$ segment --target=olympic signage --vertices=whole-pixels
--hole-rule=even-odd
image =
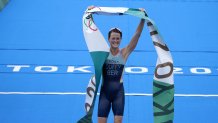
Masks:
[[[20,65],[9,64],[7,65],[0,65],[0,73],[43,73],[75,73],[79,74],[90,73],[94,73],[94,67],[92,66],[86,65],[80,66],[62,65],[30,65],[26,64]],[[218,67],[204,67],[198,66],[188,67],[190,66],[176,67],[176,65],[173,69],[174,74],[183,75],[218,75]],[[155,69],[155,67],[153,66],[126,66],[125,69],[125,74],[153,74]],[[168,67],[170,66],[165,66]]]

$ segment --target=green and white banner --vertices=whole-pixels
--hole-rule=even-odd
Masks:
[[[170,51],[167,46],[163,41],[163,39],[160,34],[154,22],[148,17],[147,13],[143,12],[138,9],[127,8],[119,7],[95,7],[94,9],[88,10],[84,13],[82,21],[83,23],[83,31],[86,43],[94,64],[95,71],[95,75],[91,77],[87,89],[86,99],[85,103],[86,115],[79,120],[78,123],[92,123],[92,117],[94,106],[99,85],[101,78],[103,65],[109,53],[109,47],[105,39],[99,29],[95,24],[92,17],[92,14],[113,15],[130,15],[144,19],[147,23],[148,28],[155,48],[157,53],[157,60],[156,67],[154,75],[153,84],[153,103],[154,119],[154,123],[173,123],[174,113],[174,90],[173,67],[173,62]]]
[[[0,13],[1,11],[9,1],[10,0],[0,0]]]

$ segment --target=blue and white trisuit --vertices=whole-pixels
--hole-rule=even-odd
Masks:
[[[121,51],[123,50],[119,50],[119,52],[114,57],[110,52],[103,66],[103,82],[101,87],[99,100],[98,111],[98,117],[108,117],[111,107],[112,105],[112,110],[114,114],[114,115],[123,116],[125,100],[124,92],[123,81],[122,77],[124,69],[125,63],[125,61],[123,57]]]

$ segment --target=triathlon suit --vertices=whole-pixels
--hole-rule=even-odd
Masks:
[[[121,50],[120,50],[117,55],[113,56],[110,52],[103,66],[103,85],[102,83],[100,94],[98,108],[98,117],[108,117],[111,107],[112,105],[112,110],[114,114],[114,115],[123,116],[125,100],[124,92],[123,81],[122,77],[124,68],[125,62],[122,55]]]

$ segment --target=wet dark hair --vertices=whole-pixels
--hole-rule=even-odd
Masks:
[[[108,33],[108,40],[110,37],[112,32],[115,32],[120,34],[120,35],[122,39],[122,33],[120,29],[118,28],[111,28],[109,32]]]

